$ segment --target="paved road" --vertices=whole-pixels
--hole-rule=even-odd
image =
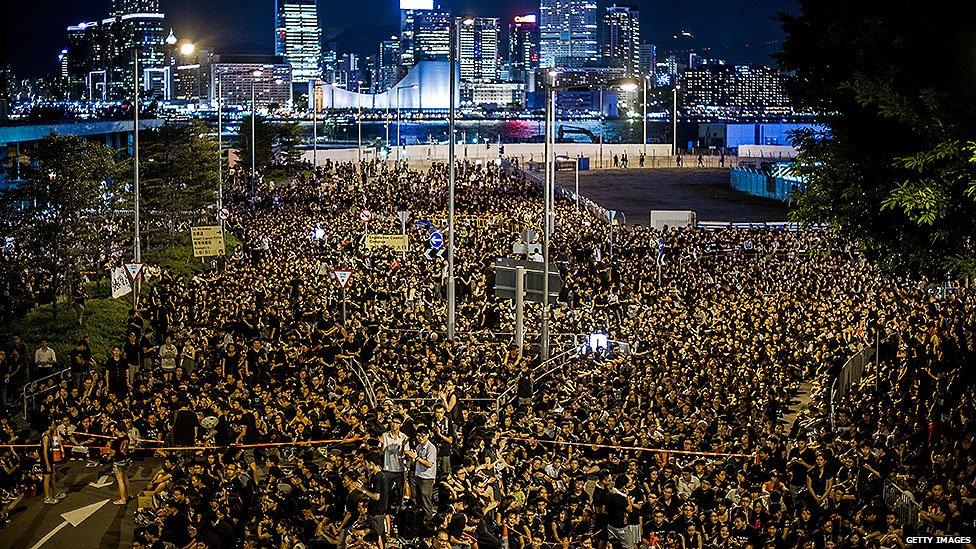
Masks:
[[[678,169],[661,168],[638,170],[608,170],[580,172],[580,194],[610,209],[621,211],[625,214],[628,223],[648,223],[650,210],[694,210],[699,221],[759,222],[764,221],[787,221],[787,206],[780,202],[751,196],[729,188],[729,171],[721,169],[682,168]],[[573,171],[557,173],[557,183],[572,191],[575,184]]]
[[[14,504],[10,512],[11,522],[0,530],[0,548],[31,549],[50,532],[66,522],[62,514],[104,501],[108,501],[76,526],[68,524],[60,529],[42,545],[41,549],[110,549],[131,547],[134,527],[133,516],[136,506],[134,498],[125,509],[112,504],[118,497],[118,490],[109,465],[96,468],[84,468],[84,462],[71,461],[59,476],[58,488],[68,495],[56,505],[43,505],[43,496],[20,500]],[[150,462],[135,462],[129,470],[130,489],[133,497],[143,488],[155,470]],[[96,488],[88,484],[97,481],[105,474],[111,479],[111,485]]]

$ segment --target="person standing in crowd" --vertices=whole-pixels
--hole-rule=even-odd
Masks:
[[[426,426],[420,425],[416,431],[416,450],[407,449],[403,453],[414,462],[414,471],[412,477],[412,492],[414,501],[428,515],[433,514],[433,488],[437,474],[437,448],[430,440],[430,431]]]
[[[625,491],[633,484],[628,475],[619,473],[614,480],[613,486],[603,498],[603,505],[606,518],[608,538],[611,547],[622,549],[632,549],[635,541],[631,539],[631,530],[627,525],[627,514],[633,511],[633,504],[630,497]]]
[[[172,337],[167,336],[163,345],[159,348],[160,368],[162,372],[163,379],[166,383],[172,381],[173,375],[177,366],[177,358],[179,354],[178,350],[174,344]]]
[[[83,326],[86,309],[87,294],[82,280],[78,280],[72,287],[71,294],[76,314],[77,324],[79,326]]]
[[[81,386],[84,379],[92,374],[94,365],[93,362],[89,362],[89,354],[84,339],[79,339],[69,355],[69,366],[71,375],[75,386]]]
[[[113,437],[109,450],[109,458],[112,462],[112,470],[118,484],[119,498],[113,503],[118,506],[125,506],[130,499],[128,478],[126,470],[130,463],[130,438],[123,425],[116,423],[111,426]]]
[[[381,436],[381,442],[384,462],[383,471],[386,476],[389,488],[389,503],[391,514],[395,514],[400,508],[404,495],[404,488],[405,464],[404,460],[405,452],[409,451],[409,439],[401,430],[403,415],[395,414],[390,417],[387,430]]]
[[[122,348],[117,345],[112,348],[109,356],[106,360],[104,367],[105,385],[110,393],[120,398],[125,398],[128,393],[128,364],[123,355]]]
[[[44,503],[53,505],[67,496],[64,492],[56,492],[56,463],[54,454],[55,450],[55,438],[57,434],[57,424],[51,423],[48,427],[42,434],[40,441],[40,452],[42,471],[42,477],[44,497]]]
[[[36,377],[40,378],[51,374],[57,362],[57,358],[54,349],[50,347],[46,339],[41,341],[39,348],[35,351],[34,360],[36,368]]]
[[[139,340],[141,329],[140,327],[140,332],[130,331],[124,344],[123,349],[127,366],[127,380],[128,390],[131,391],[134,386],[143,361],[143,346]]]
[[[453,420],[447,414],[447,409],[444,403],[438,401],[433,407],[433,417],[430,425],[431,439],[437,450],[437,475],[439,479],[449,476],[452,471],[451,462],[454,445],[457,435]]]
[[[196,413],[191,410],[189,401],[185,399],[180,401],[179,408],[173,416],[172,437],[172,441],[175,446],[193,446],[199,438],[200,421]]]

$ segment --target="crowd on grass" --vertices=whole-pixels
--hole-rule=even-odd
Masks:
[[[19,495],[57,507],[65,462],[115,474],[118,504],[136,513],[136,547],[512,547],[895,547],[915,533],[969,535],[973,530],[976,473],[973,374],[964,366],[974,354],[974,300],[970,291],[934,295],[923,280],[900,279],[881,273],[845,242],[823,231],[614,227],[612,252],[608,223],[559,199],[551,256],[564,282],[549,322],[557,363],[543,365],[536,339],[541,327],[539,304],[526,304],[527,347],[515,346],[513,303],[494,297],[494,258],[509,257],[521,231],[541,224],[541,190],[520,173],[463,164],[458,174],[456,256],[457,338],[446,339],[447,261],[427,244],[430,230],[445,230],[447,166],[414,172],[401,165],[328,164],[313,175],[227,199],[233,212],[226,226],[243,244],[191,279],[174,279],[163,271],[121,328],[126,335],[104,362],[94,360],[84,339],[64,358],[39,343],[12,339],[0,356],[2,371],[22,376],[27,367],[69,368],[70,374],[30,409],[30,433],[10,417],[0,419],[0,444],[42,444],[38,448],[0,448],[0,487],[8,503]],[[847,357],[878,340],[878,351],[862,382],[834,406],[828,390]],[[410,211],[410,251],[366,248],[366,233],[399,234],[402,210]],[[882,495],[896,487],[913,496],[921,511],[909,517],[888,507]],[[605,333],[626,346],[565,352],[590,333]],[[147,484],[126,481],[133,462],[154,469]],[[335,268],[354,271],[344,292],[332,274]],[[799,405],[793,397],[802,388],[813,392],[810,405]]]

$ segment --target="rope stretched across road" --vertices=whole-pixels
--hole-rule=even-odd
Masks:
[[[760,457],[758,453],[749,454],[745,453],[723,452],[709,452],[667,449],[638,446],[633,446],[598,444],[553,440],[538,439],[529,437],[507,436],[501,436],[499,439],[529,442],[533,441],[537,443],[558,445],[619,450],[628,450],[645,451],[657,453],[670,454],[689,455],[707,457],[730,457],[753,458],[758,462]]]

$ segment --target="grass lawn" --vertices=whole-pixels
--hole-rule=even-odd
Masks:
[[[93,355],[98,363],[102,364],[114,345],[121,343],[124,333],[125,324],[132,301],[131,294],[115,299],[110,299],[108,282],[103,279],[100,285],[92,284],[88,286],[89,299],[86,306],[86,317],[84,326],[78,326],[72,301],[63,295],[59,300],[58,316],[55,322],[52,313],[52,306],[48,304],[37,307],[11,326],[11,333],[20,333],[32,353],[43,339],[47,339],[57,355],[59,366],[67,366],[70,352],[77,340],[86,335],[91,337]],[[182,234],[175,245],[143,251],[143,259],[146,263],[158,265],[177,278],[186,278],[209,268],[210,257],[205,262],[193,257],[189,234]],[[229,253],[241,243],[233,235],[225,234],[225,243]]]

